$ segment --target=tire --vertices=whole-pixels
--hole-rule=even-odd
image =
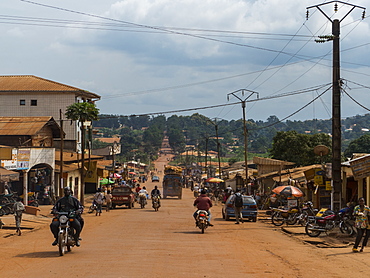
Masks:
[[[229,214],[228,216],[226,212],[224,220],[225,219],[227,221],[230,219]]]
[[[89,208],[88,213],[93,213],[95,209],[93,205],[92,204]]]
[[[3,216],[4,215],[4,211],[1,207],[0,212],[0,216]]]
[[[70,250],[72,250],[70,245],[67,245],[67,251],[70,252],[72,251]]]
[[[257,217],[255,217],[251,220],[254,222],[257,222]]]
[[[297,213],[291,213],[290,215],[289,213],[288,219],[286,221],[287,224],[290,225],[294,225],[296,224],[298,220],[297,215],[298,217]]]
[[[272,224],[276,225],[274,226],[279,226],[283,225],[284,221],[285,223],[283,216],[282,218],[281,213],[277,212],[275,213],[274,213],[271,219],[272,220]]]
[[[116,204],[112,204],[112,209],[115,209],[116,208]]]
[[[340,230],[343,234],[349,235],[353,235],[354,233],[353,227],[351,226],[345,222],[341,222],[339,226]]]
[[[38,201],[34,200],[30,202],[30,206],[38,207],[39,205]]]
[[[130,202],[127,207],[128,209],[132,209],[133,206]]]
[[[3,212],[4,210],[4,215],[9,215],[11,212],[9,207],[7,206],[3,206],[5,207],[2,207]]]
[[[63,234],[59,234],[58,236],[58,240],[59,254],[61,256],[63,256],[65,252],[66,248],[65,236]]]
[[[305,231],[308,236],[313,237],[317,237],[322,233],[319,231],[313,231],[308,229],[314,226],[314,224],[313,224],[309,222],[308,222],[306,226],[305,227]]]
[[[304,211],[304,213],[303,211],[301,215],[300,215],[298,220],[300,225],[302,226],[306,226],[308,222],[308,215],[306,211]]]
[[[222,218],[225,219],[225,214],[222,210]]]

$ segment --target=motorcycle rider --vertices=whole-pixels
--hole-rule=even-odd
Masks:
[[[161,193],[159,189],[158,190],[158,186],[155,186],[153,190],[151,191],[151,195],[152,201],[154,196],[159,196],[158,203],[160,208],[161,204],[160,201],[161,197]]]
[[[70,212],[74,211],[76,214],[76,218],[70,222],[70,226],[75,230],[75,238],[76,246],[79,247],[80,245],[80,234],[84,225],[84,221],[81,215],[83,211],[83,207],[77,198],[71,195],[71,189],[68,187],[64,187],[64,196],[57,201],[52,210],[53,213],[56,214],[59,212]],[[50,225],[50,229],[54,236],[55,240],[52,244],[54,246],[58,245],[58,240],[59,224],[60,226],[59,220],[54,221],[54,218]]]
[[[197,207],[197,209],[194,213],[193,216],[196,221],[198,211],[200,210],[204,210],[207,211],[208,217],[208,225],[212,227],[214,225],[210,223],[211,219],[211,214],[210,209],[213,205],[211,200],[208,196],[207,198],[206,192],[203,188],[201,191],[201,195],[195,200],[193,205]],[[197,223],[196,224],[197,226]]]
[[[141,197],[142,198],[145,198],[145,204],[147,203],[146,200],[148,197],[148,193],[145,186],[138,192],[139,201]]]

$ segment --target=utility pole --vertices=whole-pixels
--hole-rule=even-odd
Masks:
[[[206,141],[205,152],[205,167],[206,177],[208,180],[208,169],[207,164],[208,148],[208,139],[210,138],[206,137]]]
[[[243,123],[244,143],[244,155],[245,163],[246,179],[246,183],[248,183],[248,153],[247,149],[248,145],[248,138],[246,122],[246,111],[245,113],[246,106],[246,102],[253,94],[257,94],[257,100],[259,97],[259,93],[245,89],[240,89],[238,90],[227,94],[227,98],[229,101],[229,96],[232,95],[241,101],[243,114]],[[250,94],[245,99],[241,99],[236,93],[239,93],[237,92],[241,92],[243,97],[245,92],[250,92]]]
[[[362,17],[363,19],[365,15],[365,8],[340,1],[331,1],[329,2],[308,7],[306,15],[308,20],[309,11],[308,10],[312,8],[317,8],[332,24],[332,36],[321,36],[320,39],[315,41],[320,43],[326,41],[333,40],[333,57],[332,96],[332,175],[333,197],[333,210],[338,211],[341,207],[342,180],[341,177],[341,101],[340,97],[341,90],[340,67],[340,36],[340,24],[348,14],[350,14],[356,7],[364,10]],[[350,8],[348,12],[340,19],[336,19],[332,20],[321,8],[322,6],[334,3],[334,12],[338,12],[338,3],[344,6],[349,6]]]
[[[60,134],[61,138],[60,145],[60,185],[56,192],[57,196],[61,196],[60,191],[61,193],[61,190],[64,186],[63,171],[63,167],[64,161],[63,161],[64,143],[64,137],[63,122],[63,118],[62,120],[63,114],[61,108],[60,111]],[[55,196],[54,197],[55,199]]]

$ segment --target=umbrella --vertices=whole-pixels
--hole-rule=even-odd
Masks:
[[[134,172],[128,172],[128,174],[135,175],[137,174]]]
[[[217,178],[210,178],[206,179],[206,182],[213,183],[217,183],[224,182],[224,180]]]
[[[122,176],[116,173],[112,174],[111,173],[110,178],[121,178]]]
[[[279,186],[271,190],[275,193],[276,193],[280,195],[291,196],[297,197],[301,197],[305,194],[298,188],[293,186]]]
[[[101,185],[112,184],[115,182],[111,180],[106,178],[104,178],[99,181]]]

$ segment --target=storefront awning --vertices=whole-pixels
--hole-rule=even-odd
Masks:
[[[19,173],[17,172],[11,171],[4,168],[0,168],[0,182],[5,182],[18,181],[19,179]]]

